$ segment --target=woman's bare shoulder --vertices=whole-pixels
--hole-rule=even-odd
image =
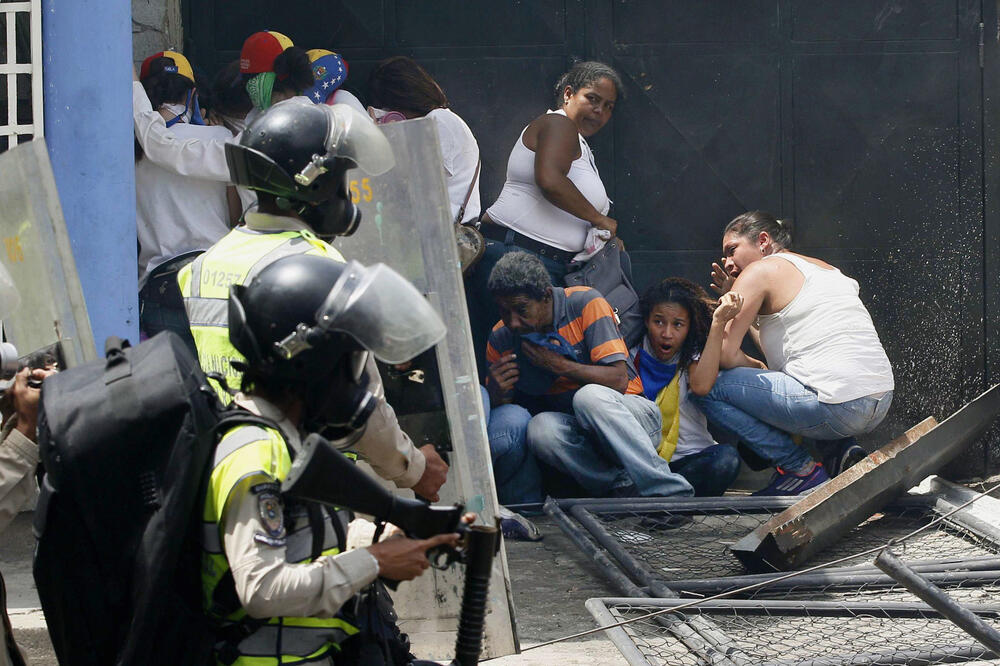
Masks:
[[[523,136],[523,140],[526,147],[536,152],[539,138],[548,144],[555,143],[576,144],[578,131],[574,122],[562,114],[552,113],[544,113],[533,120],[526,129]]]

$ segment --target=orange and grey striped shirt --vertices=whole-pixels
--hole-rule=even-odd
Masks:
[[[577,362],[585,364],[612,364],[619,361],[629,362],[628,351],[616,325],[611,307],[598,291],[592,288],[579,286],[552,290],[553,316],[553,331],[547,342],[555,346],[569,344],[573,352],[564,354],[575,358]],[[525,396],[540,396],[570,398],[580,385],[566,377],[558,377],[532,365],[519,353],[521,337],[510,330],[501,321],[496,324],[490,335],[487,347],[487,362],[491,364],[510,351],[518,355],[521,375],[514,390]],[[629,368],[629,378],[633,377],[634,371]],[[634,382],[629,382],[631,394]]]

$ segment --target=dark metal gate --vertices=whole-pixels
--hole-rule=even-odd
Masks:
[[[188,2],[185,7],[186,50],[207,72],[236,57],[243,39],[254,30],[284,31],[303,47],[338,49],[351,64],[348,86],[363,96],[366,76],[377,59],[400,52],[418,59],[437,79],[479,140],[483,159],[482,199],[489,206],[502,186],[508,153],[522,126],[551,105],[553,82],[574,58],[598,58],[616,66],[625,80],[626,97],[609,126],[592,141],[622,235],[633,256],[638,288],[667,275],[682,275],[707,285],[710,261],[719,256],[723,224],[745,209],[764,208],[795,220],[797,248],[830,261],[858,280],[896,372],[896,399],[888,419],[870,438],[880,443],[928,415],[945,416],[1000,378],[999,303],[995,278],[1000,267],[1000,232],[995,138],[1000,119],[995,99],[998,90],[997,7],[991,0],[852,0],[392,0]],[[959,462],[955,472],[970,476],[998,466],[995,446],[978,446]]]

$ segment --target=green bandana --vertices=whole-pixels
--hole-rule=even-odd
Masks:
[[[276,76],[275,72],[264,72],[256,75],[249,79],[246,84],[246,90],[254,106],[261,111],[266,110],[271,104],[271,98]]]

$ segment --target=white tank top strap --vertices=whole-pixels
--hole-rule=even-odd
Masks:
[[[788,252],[778,252],[763,258],[768,259],[774,258],[783,259],[794,265],[807,278],[817,271],[822,271],[828,273],[840,272],[835,268],[825,269],[817,265],[798,255]]]
[[[581,152],[581,158],[576,158],[579,159],[586,158],[596,173],[596,164],[594,163],[593,154],[586,139],[579,133],[577,134]],[[547,110],[546,114],[557,114],[568,118],[566,113],[562,108],[555,110]]]

